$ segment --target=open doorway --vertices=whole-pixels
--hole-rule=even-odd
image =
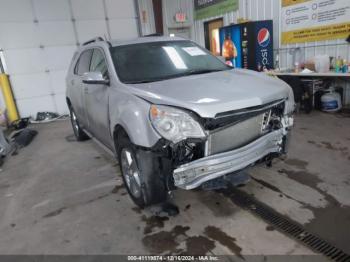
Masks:
[[[154,17],[155,21],[156,33],[159,34],[163,35],[163,21],[162,4],[162,0],[152,0],[153,7],[154,11]]]
[[[220,45],[219,28],[223,27],[223,20],[224,19],[221,18],[213,20],[204,23],[205,39],[205,47],[213,53],[214,55],[219,56],[220,54]]]

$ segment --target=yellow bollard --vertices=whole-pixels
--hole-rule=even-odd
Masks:
[[[2,91],[6,106],[7,111],[7,115],[9,123],[13,123],[15,121],[19,119],[19,117],[17,109],[12,92],[10,84],[8,77],[8,75],[2,73],[1,75],[0,73],[0,86]]]

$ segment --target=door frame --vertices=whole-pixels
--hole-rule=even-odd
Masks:
[[[164,34],[163,19],[163,11],[162,0],[152,0],[153,9],[155,24],[156,34],[160,34],[162,35]]]
[[[204,32],[205,48],[208,50],[210,50],[210,43],[209,28],[209,24],[213,22],[217,22],[221,21],[222,23],[223,24],[224,24],[223,17],[219,17],[221,18],[212,19],[214,20],[205,21],[204,24]]]

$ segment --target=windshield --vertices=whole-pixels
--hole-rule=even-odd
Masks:
[[[167,42],[156,42],[119,46],[111,48],[111,55],[119,78],[122,82],[131,84],[134,83],[142,83],[158,81],[194,74],[201,74],[232,69],[217,58],[204,49],[189,41],[169,41]]]

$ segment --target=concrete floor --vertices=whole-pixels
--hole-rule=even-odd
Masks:
[[[10,157],[5,163],[0,174],[0,254],[162,254],[187,252],[193,254],[234,254],[240,256],[256,254],[264,255],[283,254],[313,254],[313,252],[272,228],[248,212],[241,209],[223,196],[214,192],[176,190],[173,200],[180,210],[180,214],[174,217],[156,217],[153,209],[140,210],[134,206],[122,186],[118,164],[91,141],[80,143],[74,141],[69,121],[62,121],[53,123],[33,126],[40,133],[30,146],[21,150],[17,156]],[[350,171],[350,118],[343,118],[314,112],[312,115],[298,115],[289,158],[285,161],[277,161],[272,168],[254,168],[250,172],[253,177],[251,183],[242,189],[252,194],[280,212],[305,225],[308,229],[316,232],[349,252],[350,230]]]

